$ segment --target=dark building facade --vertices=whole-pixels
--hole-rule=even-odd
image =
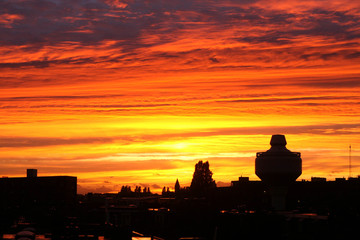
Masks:
[[[69,213],[75,208],[77,196],[77,178],[69,176],[60,176],[38,177],[36,169],[27,169],[27,177],[6,178],[8,177],[0,178],[0,214],[3,221],[7,221],[12,218],[15,219],[21,216],[32,218],[54,215],[65,214]]]
[[[286,210],[301,210],[307,212],[316,212],[343,211],[342,208],[350,208],[360,214],[360,207],[358,203],[360,200],[360,177],[354,178],[338,178],[333,181],[327,181],[327,179],[322,177],[312,177],[310,181],[296,181],[290,185],[286,198]],[[239,181],[231,181],[231,188],[227,189],[235,196],[233,198],[240,202],[248,205],[256,203],[256,207],[266,208],[264,209],[271,208],[269,204],[269,189],[267,185],[261,181],[252,181],[245,177],[239,177]]]

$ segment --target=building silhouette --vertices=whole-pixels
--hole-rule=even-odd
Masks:
[[[30,221],[36,221],[49,219],[49,217],[62,216],[68,215],[75,208],[77,199],[77,178],[69,176],[52,176],[38,177],[36,169],[27,169],[27,176],[11,178],[6,177],[0,178],[0,199],[1,223],[9,222],[12,218],[15,222],[19,217],[23,217]]]
[[[285,210],[286,203],[285,203],[287,191],[290,184],[294,182],[302,174],[302,165],[301,154],[297,152],[291,152],[286,147],[287,142],[284,135],[273,135],[270,142],[271,148],[265,152],[259,152],[256,154],[255,167],[255,174],[268,186],[270,193],[272,206],[274,210]]]

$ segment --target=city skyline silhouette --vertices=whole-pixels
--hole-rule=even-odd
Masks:
[[[343,239],[359,235],[356,231],[360,220],[360,80],[360,0],[301,1],[247,0],[70,0],[0,0],[0,238],[12,240],[223,240],[276,238],[281,239]]]
[[[79,192],[119,192],[121,185],[149,187],[160,194],[164,185],[173,187],[174,175],[185,185],[190,185],[192,168],[199,160],[211,162],[214,178],[219,185],[227,185],[240,174],[254,180],[259,179],[253,171],[253,154],[267,148],[268,135],[285,134],[293,151],[302,152],[304,173],[301,178],[309,181],[314,175],[333,180],[349,176],[349,148],[351,144],[351,176],[356,177],[359,173],[360,147],[359,68],[359,2],[354,0],[302,1],[289,0],[281,4],[266,0],[246,1],[228,0],[221,2],[206,0],[199,1],[131,0],[101,0],[83,1],[35,0],[13,1],[5,0],[0,2],[0,71],[0,117],[0,176],[21,177],[25,168],[38,169],[41,176],[71,175],[78,176]]]
[[[272,135],[270,143],[271,148],[265,152],[258,152],[254,161],[254,171],[262,180],[252,181],[247,177],[241,176],[227,187],[218,187],[212,177],[213,173],[209,162],[199,161],[195,166],[190,187],[182,186],[177,178],[173,190],[164,186],[161,194],[152,193],[149,187],[138,186],[134,189],[123,185],[118,193],[93,193],[81,194],[77,193],[77,178],[73,176],[38,176],[38,169],[27,169],[26,177],[0,178],[0,233],[3,239],[21,239],[34,240],[38,239],[113,240],[117,239],[132,240],[183,240],[187,239],[216,240],[239,239],[261,239],[265,237],[279,237],[283,239],[323,239],[337,239],[356,234],[360,213],[359,203],[360,197],[360,177],[338,178],[331,182],[321,177],[314,177],[309,181],[294,181],[302,174],[301,153],[289,151],[286,147],[285,135]],[[263,231],[257,231],[260,227]]]

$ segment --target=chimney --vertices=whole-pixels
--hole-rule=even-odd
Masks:
[[[36,178],[37,176],[37,169],[27,169],[27,178]]]

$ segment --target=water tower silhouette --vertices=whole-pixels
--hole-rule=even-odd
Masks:
[[[287,143],[284,135],[273,135],[270,142],[271,148],[265,152],[258,152],[256,156],[255,165],[255,173],[264,183],[268,185],[271,197],[271,200],[273,209],[278,211],[285,210],[286,206],[286,197],[288,186],[300,176],[302,172],[302,165],[301,154],[298,152],[292,152],[285,147]]]

